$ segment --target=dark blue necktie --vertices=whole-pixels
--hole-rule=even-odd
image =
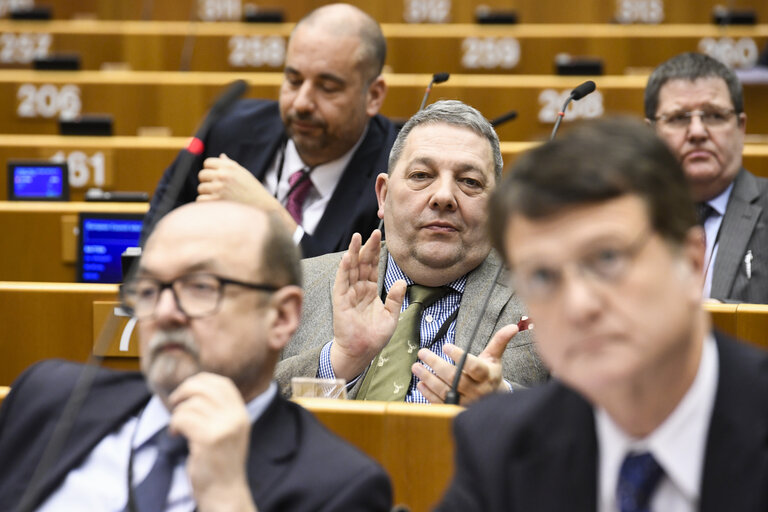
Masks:
[[[714,214],[716,210],[706,202],[696,204],[697,215],[699,224],[703,226],[708,218]]]
[[[166,427],[155,436],[155,443],[158,449],[157,459],[146,478],[138,485],[134,492],[136,511],[141,512],[161,512],[165,510],[169,491],[171,486],[173,471],[180,459],[186,455],[188,449],[186,440],[182,435],[170,436]]]
[[[617,496],[620,512],[650,512],[649,507],[652,495],[663,474],[663,470],[649,452],[642,453],[631,453],[625,457],[620,470],[617,488]]]

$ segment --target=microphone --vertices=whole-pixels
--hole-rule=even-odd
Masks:
[[[42,491],[40,486],[46,474],[53,466],[58,459],[75,423],[78,414],[89,392],[103,358],[103,354],[118,326],[117,317],[111,316],[100,331],[93,350],[74,387],[39,461],[19,502],[17,512],[30,512],[38,506]],[[202,153],[204,146],[202,140],[213,123],[231,108],[236,99],[244,93],[248,84],[241,79],[230,85],[215,103],[182,154],[178,167],[149,227],[146,231],[147,237],[159,219],[175,204],[178,194],[196,156]],[[129,280],[136,271],[137,266],[133,264],[125,280]]]
[[[516,110],[510,110],[510,111],[490,121],[491,126],[495,128],[500,125],[512,120],[516,119],[518,114]]]
[[[596,83],[590,80],[579,85],[571,91],[570,95],[572,99],[576,101],[591,93],[596,90]]]
[[[577,101],[591,93],[597,88],[595,82],[588,80],[579,85],[573,89],[559,112],[551,135],[550,140],[554,139],[564,116],[567,107],[571,101]]]
[[[458,387],[466,361],[473,347],[482,318],[483,314],[476,315],[469,344],[456,365],[456,371],[453,380],[444,400],[446,404],[459,405],[459,398]],[[482,303],[483,305],[480,311],[484,313],[487,309],[489,302],[496,284],[500,277],[504,267],[505,266],[500,263],[491,285],[488,289]],[[533,324],[527,316],[523,316],[517,324],[520,333],[533,328]]]
[[[420,106],[418,110],[422,110],[425,106],[433,85],[445,82],[450,78],[450,74],[446,72],[433,73],[432,79],[427,87]]]
[[[203,153],[205,148],[204,140],[212,125],[231,108],[234,103],[247,90],[247,83],[243,80],[237,80],[229,85],[225,91],[219,96],[198,128],[196,132],[180,155],[177,165],[162,199],[153,213],[150,224],[143,226],[140,246],[143,246],[158,221],[173,208],[183,185],[192,169],[195,159]]]

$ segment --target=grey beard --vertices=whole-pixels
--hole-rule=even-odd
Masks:
[[[198,346],[190,332],[186,329],[174,329],[176,330],[159,331],[153,336],[148,345],[148,354],[142,358],[142,369],[150,389],[164,400],[186,379],[202,370],[199,355]],[[164,352],[163,349],[169,345],[173,345],[183,352]]]

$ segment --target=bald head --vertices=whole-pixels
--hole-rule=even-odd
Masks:
[[[373,18],[358,8],[348,4],[337,3],[320,7],[312,11],[298,22],[293,33],[304,28],[320,29],[329,34],[340,36],[353,36],[359,38],[360,42],[357,58],[365,79],[369,82],[380,75],[386,58],[386,42],[379,25]]]
[[[231,275],[235,272],[242,277],[257,278],[268,275],[272,283],[279,286],[290,284],[300,284],[299,256],[296,248],[280,220],[273,215],[248,205],[225,201],[189,203],[172,211],[160,220],[147,242],[142,257],[142,263],[158,254],[182,266],[209,265],[222,275]]]
[[[136,276],[122,286],[123,299],[138,319],[142,370],[150,387],[168,406],[170,394],[187,379],[201,372],[213,373],[231,379],[247,403],[268,388],[280,353],[298,326],[303,294],[298,286],[288,286],[298,279],[285,276],[298,272],[299,262],[297,250],[280,222],[261,210],[238,203],[215,201],[190,203],[172,211],[159,222],[146,243]]]

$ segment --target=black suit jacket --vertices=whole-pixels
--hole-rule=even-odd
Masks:
[[[480,402],[458,417],[454,426],[456,441],[456,474],[437,511],[595,511],[597,507],[597,441],[592,407],[579,395],[558,381],[552,381],[542,386],[510,395],[496,395]],[[716,334],[719,357],[719,379],[706,447],[700,508],[703,512],[768,510],[768,353],[738,343]]]
[[[360,232],[365,240],[378,225],[375,185],[376,176],[381,172],[387,172],[388,157],[397,132],[393,124],[379,114],[369,121],[368,132],[345,169],[320,221],[312,236],[306,234],[300,242],[304,257],[312,257],[327,253],[346,250],[353,233]],[[158,206],[164,196],[172,175],[177,171],[189,173],[174,208],[196,200],[199,181],[196,173],[202,168],[204,159],[224,153],[247,169],[262,182],[277,153],[287,141],[277,102],[271,101],[248,99],[237,102],[231,112],[213,125],[204,141],[205,151],[195,159],[190,169],[180,169],[180,155],[164,173],[151,200],[150,209],[145,219],[146,227],[154,217]]]
[[[378,465],[322,427],[307,410],[281,398],[278,394],[252,428],[248,463],[248,478],[254,500],[260,511],[332,511],[369,510],[388,511],[391,504],[391,489],[388,477]],[[60,361],[46,361],[27,370],[14,384],[0,411],[0,510],[11,511],[16,507],[39,461],[82,366]],[[78,467],[102,438],[122,425],[129,417],[138,413],[151,396],[140,374],[100,370],[61,455],[43,479],[40,503],[59,487],[70,470]]]

